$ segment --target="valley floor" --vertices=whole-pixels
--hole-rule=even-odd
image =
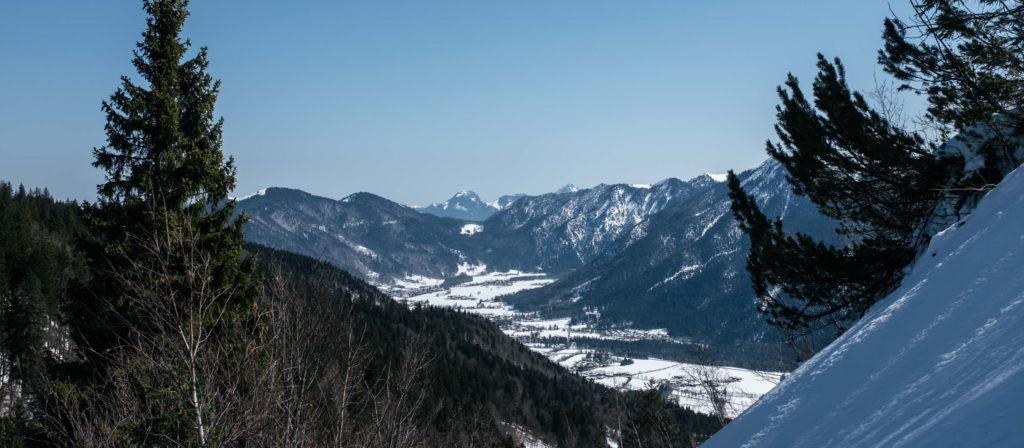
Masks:
[[[499,299],[503,296],[528,289],[541,287],[555,281],[542,273],[506,272],[487,272],[484,266],[466,266],[461,272],[471,276],[471,280],[458,284],[445,284],[444,280],[414,276],[380,288],[411,307],[423,305],[448,307],[485,316],[498,324],[505,333],[521,341],[527,346],[572,371],[591,380],[613,388],[644,389],[654,386],[669,388],[673,397],[683,406],[700,412],[713,413],[712,398],[715,394],[726,399],[726,412],[730,418],[737,416],[778,383],[783,374],[730,367],[706,366],[654,358],[640,359],[627,357],[622,354],[589,348],[581,339],[635,342],[650,341],[684,345],[689,343],[683,339],[670,337],[664,329],[607,329],[585,324],[572,324],[570,318],[542,318],[533,313],[521,313]],[[719,385],[719,392],[712,392],[705,386],[712,383]]]

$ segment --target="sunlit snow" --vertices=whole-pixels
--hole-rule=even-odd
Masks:
[[[479,233],[483,231],[483,225],[470,223],[462,226],[461,231],[460,229],[460,234],[465,235],[473,235]]]
[[[673,389],[672,395],[681,405],[703,412],[711,412],[711,407],[705,393],[693,380],[698,366],[660,359],[634,359],[630,365],[622,366],[623,357],[612,356],[599,362],[593,356],[595,350],[577,347],[574,340],[580,338],[628,341],[658,340],[684,344],[688,341],[670,337],[664,329],[596,329],[584,324],[572,324],[570,318],[541,318],[532,313],[522,313],[499,300],[502,296],[550,284],[554,281],[542,273],[530,273],[518,271],[487,272],[484,265],[461,264],[459,273],[474,272],[472,280],[458,285],[442,286],[443,280],[416,276],[406,278],[384,288],[397,299],[412,307],[423,305],[447,307],[484,316],[496,322],[505,333],[520,340],[528,347],[580,375],[610,387],[638,390],[653,386],[667,385]],[[771,372],[759,372],[729,367],[713,368],[724,383],[728,399],[727,411],[732,417],[749,406],[777,382],[780,374]]]
[[[705,447],[915,447],[919,446],[980,447],[1024,447],[1024,317],[1024,173],[1019,167],[990,192],[966,219],[937,235],[897,290],[874,305],[855,326],[800,367],[777,387],[706,443]]]

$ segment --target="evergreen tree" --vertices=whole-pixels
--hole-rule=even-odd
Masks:
[[[926,95],[929,105],[926,118],[947,133],[959,133],[983,123],[991,123],[997,114],[1019,122],[1024,115],[1024,50],[1024,6],[1020,1],[986,0],[967,2],[960,0],[911,0],[912,14],[908,19],[893,18],[884,20],[884,47],[879,52],[879,61],[885,71],[905,83],[900,88]]]
[[[620,439],[623,447],[683,447],[683,439],[674,421],[671,413],[662,396],[663,391],[649,384],[649,388],[636,396],[628,417],[620,435]]]
[[[971,208],[983,194],[1024,161],[1024,30],[1024,5],[1020,1],[982,0],[971,2],[955,0],[911,0],[912,13],[908,19],[892,18],[885,21],[883,34],[884,46],[879,52],[879,61],[885,71],[904,83],[899,88],[926,96],[929,106],[921,121],[937,132],[941,142],[952,139],[954,147],[969,158],[984,161],[972,163],[969,170],[949,187],[951,194],[949,200],[954,213]]]
[[[183,59],[191,43],[178,36],[187,16],[187,0],[143,2],[148,16],[146,29],[134,52],[133,65],[148,86],[139,86],[127,76],[122,77],[122,86],[102,105],[107,117],[107,145],[94,150],[94,166],[106,171],[105,182],[98,187],[98,203],[85,205],[86,219],[93,237],[92,259],[109,266],[97,279],[83,319],[97,323],[98,328],[82,321],[89,347],[101,349],[113,343],[110,336],[122,336],[124,331],[109,333],[110,328],[117,328],[136,319],[117,282],[111,280],[110,274],[128,269],[128,260],[144,259],[147,255],[146,238],[165,237],[179,231],[194,232],[199,235],[197,249],[213,256],[214,278],[218,285],[235,285],[238,292],[232,299],[241,304],[251,293],[250,268],[241,263],[244,215],[234,220],[234,201],[226,197],[235,184],[234,158],[225,159],[221,151],[223,119],[214,120],[214,111],[219,85],[208,73],[207,47],[201,47],[193,58]],[[109,315],[111,310],[127,318],[127,323]],[[104,306],[103,301],[112,301],[113,309]]]
[[[753,197],[746,194],[733,174],[729,180],[734,213],[741,229],[749,235],[752,246],[747,266],[752,277],[760,311],[766,314],[770,323],[782,329],[790,339],[828,329],[839,333],[861,316],[869,306],[897,285],[904,267],[913,260],[918,248],[928,240],[925,232],[943,188],[959,166],[956,159],[936,157],[920,135],[901,130],[868,105],[862,95],[849,89],[841,61],[830,62],[819,54],[819,73],[813,83],[813,105],[804,94],[792,74],[779,92],[781,101],[776,128],[780,143],[768,142],[767,152],[786,169],[787,178],[796,193],[806,195],[824,215],[835,219],[847,245],[838,248],[827,246],[803,234],[788,236],[779,221],[770,222],[759,210]]]
[[[904,131],[869,106],[862,96],[847,88],[842,65],[819,56],[819,74],[813,85],[813,106],[804,96],[792,75],[780,92],[777,132],[780,144],[768,143],[768,153],[785,167],[795,192],[807,195],[825,215],[836,219],[847,244],[841,247],[829,247],[803,234],[788,235],[778,220],[771,221],[759,211],[753,197],[745,193],[734,175],[729,179],[734,215],[752,241],[748,264],[761,311],[792,338],[829,327],[840,333],[873,303],[894,288],[932,232],[951,223],[1024,158],[1022,146],[1024,91],[1024,39],[1024,9],[1020,2],[985,0],[970,3],[954,0],[912,0],[913,14],[910,20],[886,19],[879,61],[885,71],[904,83],[900,88],[926,95],[930,104],[924,120],[936,132],[929,141],[919,134]],[[939,146],[955,133],[959,133],[950,150]],[[966,166],[965,157],[979,159]]]
[[[254,309],[253,259],[243,259],[243,215],[235,218],[234,201],[227,197],[235,182],[234,159],[224,157],[221,148],[223,119],[213,118],[219,83],[208,74],[207,48],[203,47],[191,58],[185,57],[191,43],[179,36],[187,15],[187,0],[145,0],[144,8],[149,17],[132,62],[144,86],[124,75],[119,89],[102,105],[107,117],[107,145],[94,150],[94,166],[105,170],[105,182],[98,187],[98,202],[83,206],[91,238],[86,244],[90,260],[99,267],[85,294],[77,298],[73,312],[77,341],[85,353],[93,386],[113,375],[135,385],[122,389],[99,388],[98,394],[134,394],[130,420],[119,428],[130,436],[124,443],[144,443],[155,435],[186,444],[207,445],[239,436],[226,428],[227,413],[237,417],[239,405],[225,402],[243,396],[246,387],[243,368],[252,348],[250,337],[259,325]]]

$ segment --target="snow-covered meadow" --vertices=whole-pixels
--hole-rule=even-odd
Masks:
[[[714,411],[708,395],[699,378],[714,377],[727,401],[726,412],[730,418],[735,417],[776,385],[782,374],[774,372],[761,372],[731,367],[711,367],[660,359],[628,359],[613,353],[599,353],[593,349],[577,346],[574,340],[579,338],[627,341],[657,340],[683,344],[687,341],[670,337],[663,329],[601,329],[582,324],[572,324],[570,318],[542,318],[532,313],[522,313],[498,299],[502,296],[524,290],[541,287],[555,281],[542,273],[530,273],[517,271],[488,272],[485,266],[460,266],[459,273],[470,276],[471,280],[456,284],[445,284],[444,280],[413,276],[382,287],[398,300],[412,307],[425,305],[447,307],[484,316],[496,322],[505,333],[520,340],[527,346],[579,375],[610,387],[639,390],[654,386],[669,386],[672,394],[682,406],[708,413]]]

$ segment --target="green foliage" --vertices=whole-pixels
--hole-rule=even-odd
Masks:
[[[959,206],[970,207],[1008,173],[1024,162],[1024,53],[1024,5],[1020,1],[982,0],[967,2],[956,0],[911,0],[912,14],[907,19],[895,18],[885,20],[883,36],[885,45],[879,52],[879,62],[884,70],[902,82],[900,89],[927,96],[929,107],[922,121],[930,127],[945,141],[951,139],[967,153],[980,154],[985,163],[975,166],[952,186]]]
[[[98,187],[98,203],[85,205],[87,222],[95,239],[88,249],[92,261],[109,267],[100,271],[89,298],[83,298],[81,315],[99,317],[78,323],[90,346],[100,351],[116,342],[100,334],[122,325],[114,320],[125,319],[134,325],[139,319],[111,276],[130,270],[130,265],[151,255],[145,245],[179,231],[198,234],[197,250],[215,255],[213,275],[217,285],[233,284],[237,292],[234,303],[242,305],[252,294],[249,279],[251,269],[241,263],[242,226],[245,217],[234,218],[234,202],[226,197],[236,182],[233,158],[225,159],[220,149],[223,119],[214,120],[214,108],[220,84],[206,72],[209,63],[206,48],[202,47],[192,58],[184,59],[190,43],[178,36],[187,15],[187,0],[144,1],[148,24],[134,54],[133,65],[148,86],[137,85],[128,76],[122,77],[122,86],[102,105],[107,117],[107,145],[94,150],[94,165],[106,172],[105,182]]]
[[[796,337],[817,334],[829,339],[861,316],[871,304],[893,289],[933,232],[946,225],[1020,163],[1024,91],[1021,35],[1024,11],[1020,2],[935,0],[911,1],[914,12],[910,21],[886,19],[879,60],[885,71],[905,83],[900,88],[927,95],[930,107],[924,121],[937,131],[930,143],[922,135],[904,130],[868,105],[864,98],[847,87],[843,66],[819,56],[819,73],[813,84],[813,103],[806,98],[792,74],[779,92],[777,143],[768,143],[768,153],[785,167],[795,192],[806,195],[826,215],[838,221],[846,244],[834,248],[804,234],[787,235],[780,221],[767,219],[732,174],[729,182],[735,217],[752,242],[747,264],[759,301],[759,310],[792,341]],[[948,140],[953,132],[962,133],[950,144],[963,149],[940,150],[938,143]],[[965,157],[974,159],[976,154],[983,161],[965,167]]]
[[[83,259],[72,249],[73,241],[83,230],[77,214],[77,203],[54,201],[47,192],[38,190],[27,192],[21,186],[16,193],[8,183],[0,183],[0,324],[0,339],[3,351],[10,363],[13,378],[26,382],[30,390],[45,372],[46,352],[44,348],[49,320],[62,320],[62,308],[69,282],[84,275]]]
[[[1020,1],[982,0],[967,2],[960,0],[911,0],[913,12],[908,19],[893,18],[884,20],[884,47],[879,52],[879,61],[885,71],[904,82],[902,88],[926,95],[929,103],[928,118],[948,133],[964,131],[981,123],[990,123],[996,113],[1012,117],[1020,123],[1024,98],[1024,41],[1020,38],[1024,30],[1024,6]]]
[[[910,263],[928,236],[924,231],[956,164],[953,160],[939,159],[930,151],[921,136],[901,130],[869,106],[863,96],[849,89],[841,62],[830,62],[819,54],[819,73],[813,83],[814,104],[810,103],[791,74],[780,94],[776,129],[780,143],[768,143],[768,153],[784,167],[795,192],[807,196],[823,214],[836,220],[847,245],[834,248],[799,232],[791,236],[784,231],[780,220],[770,220],[761,213],[755,199],[743,191],[738,178],[730,173],[729,184],[733,210],[740,228],[749,236],[752,246],[746,262],[758,300],[758,309],[790,338],[829,329],[840,332],[863,314],[868,307],[898,284],[904,266]]]
[[[72,202],[57,202],[44,190],[26,191],[22,186],[16,190],[8,183],[0,182],[0,373],[7,372],[9,381],[0,385],[0,401],[11,404],[12,409],[0,417],[0,445],[20,446],[28,440],[39,438],[40,427],[31,418],[31,412],[43,387],[54,352],[60,352],[59,346],[46,350],[47,342],[59,344],[60,340],[48,334],[50,320],[61,322],[63,316],[62,309],[69,283],[86,275],[84,261],[72,248],[72,241],[84,230],[77,214],[78,205]]]
[[[149,17],[132,61],[143,85],[124,75],[116,92],[102,105],[106,116],[107,145],[94,149],[94,166],[105,171],[105,182],[98,187],[98,202],[83,206],[89,235],[82,245],[94,268],[94,277],[69,305],[72,333],[85,358],[83,385],[98,394],[138,394],[136,419],[123,424],[126,434],[160,434],[178,442],[204,444],[217,439],[219,420],[202,429],[199,419],[213,420],[214,406],[194,403],[197,394],[216,397],[228,390],[222,380],[232,382],[231,392],[238,395],[237,383],[218,366],[242,363],[244,339],[259,326],[251,305],[255,294],[252,260],[242,261],[244,216],[235,217],[234,202],[226,196],[234,187],[235,171],[232,158],[225,159],[221,149],[223,120],[213,118],[219,85],[208,73],[207,48],[186,59],[190,43],[179,36],[187,14],[187,0],[156,0],[142,2]],[[134,386],[119,390],[102,387],[108,375],[124,367],[127,346],[149,360],[132,365],[137,369],[123,376]],[[199,374],[200,364],[215,370]],[[138,444],[145,439],[128,437]]]
[[[813,106],[805,97],[796,78],[790,75],[786,82],[786,89],[780,88],[776,130],[781,143],[768,143],[768,154],[786,168],[789,180],[797,194],[807,195],[823,214],[839,221],[843,235],[878,243],[914,246],[926,237],[920,233],[924,223],[929,217],[952,168],[952,161],[939,160],[927,146],[922,136],[902,130],[873,109],[859,93],[851,91],[846,82],[844,68],[838,59],[831,63],[819,54],[818,59],[819,72],[813,83]]]
[[[680,448],[684,446],[683,440],[679,427],[675,424],[670,408],[666,405],[659,389],[652,387],[634,397],[630,412],[626,421],[621,430],[621,444],[622,448],[661,447]]]

